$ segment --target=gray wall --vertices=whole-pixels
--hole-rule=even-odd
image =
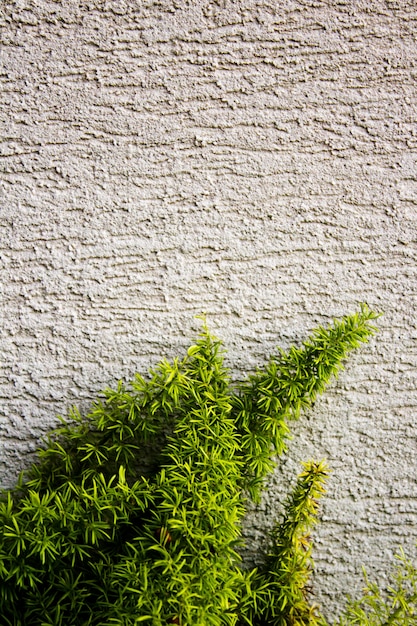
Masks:
[[[345,372],[297,427],[283,471],[272,477],[264,502],[246,529],[253,552],[276,513],[282,487],[294,478],[302,458],[327,456],[333,472],[317,538],[317,589],[328,614],[335,615],[345,593],[359,587],[362,562],[375,574],[382,573],[399,542],[411,549],[417,539],[416,336],[417,114],[417,12],[414,0],[312,1],[224,0],[99,1],[6,0],[3,4],[2,94],[4,127],[1,146],[2,226],[0,245],[2,298],[0,454],[0,483],[9,487],[29,460],[40,438],[73,403],[85,410],[101,388],[181,352],[199,329],[193,315],[206,310],[212,330],[224,339],[229,350],[228,363],[236,377],[264,360],[276,346],[302,341],[315,325],[356,309],[360,300],[383,312],[378,336],[351,359]]]

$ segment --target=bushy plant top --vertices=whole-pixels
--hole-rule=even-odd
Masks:
[[[74,409],[71,419],[50,435],[36,462],[15,489],[5,493],[0,504],[0,623],[5,626],[118,626],[179,624],[183,626],[233,626],[237,625],[318,626],[326,622],[308,596],[308,581],[312,566],[310,530],[317,517],[318,500],[323,493],[327,469],[324,462],[308,461],[287,501],[283,518],[276,523],[271,535],[271,550],[262,569],[246,571],[240,567],[241,525],[249,497],[258,500],[265,476],[273,469],[276,457],[284,453],[290,422],[312,403],[341,368],[345,357],[373,334],[376,314],[363,305],[359,312],[334,322],[329,328],[319,327],[301,347],[279,352],[264,366],[241,383],[233,386],[224,367],[222,343],[212,336],[205,325],[199,338],[182,359],[161,363],[145,378],[138,374],[128,386],[120,381],[116,389],[107,389],[84,419]],[[354,624],[359,607],[353,606],[341,624]]]

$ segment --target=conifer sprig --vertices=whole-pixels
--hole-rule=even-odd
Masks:
[[[309,602],[308,597],[308,585],[310,576],[313,569],[312,548],[310,533],[317,521],[319,499],[325,494],[324,484],[328,474],[328,469],[326,463],[311,461],[303,464],[305,468],[299,476],[294,490],[285,507],[285,515],[283,521],[275,527],[272,533],[272,548],[267,561],[268,571],[266,575],[272,585],[274,596],[274,603],[272,607],[271,624],[279,626],[297,622],[302,626],[315,626],[323,623],[323,619]],[[288,603],[288,596],[292,597],[292,602]]]
[[[300,348],[292,347],[287,352],[280,350],[277,356],[272,356],[265,368],[248,377],[246,381],[238,387],[237,393],[232,398],[233,414],[242,437],[242,453],[245,463],[244,472],[247,487],[253,499],[258,500],[264,478],[274,467],[273,457],[284,453],[289,432],[288,420],[299,418],[301,410],[310,407],[318,395],[322,393],[330,381],[343,367],[343,362],[350,352],[369,339],[377,329],[371,322],[380,316],[363,304],[359,312],[336,321],[328,328],[318,327],[311,336]]]

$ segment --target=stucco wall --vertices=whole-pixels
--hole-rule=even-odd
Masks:
[[[265,501],[246,529],[253,549],[277,511],[281,484],[295,477],[300,459],[326,456],[333,469],[321,527],[317,530],[317,589],[329,615],[335,615],[345,593],[360,587],[361,564],[380,575],[399,542],[411,548],[417,539],[416,315],[417,275],[417,12],[414,0],[174,1],[4,0],[3,11],[1,184],[1,280],[0,483],[11,486],[44,432],[74,403],[85,409],[101,388],[181,352],[199,329],[193,315],[206,310],[211,328],[224,339],[229,351],[228,362],[236,377],[264,360],[277,346],[301,341],[316,324],[354,310],[360,300],[383,312],[378,336],[351,359],[345,372],[297,427],[283,471],[272,478]]]

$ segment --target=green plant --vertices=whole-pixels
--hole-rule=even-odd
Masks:
[[[417,622],[417,568],[401,549],[396,556],[397,566],[392,575],[392,584],[384,591],[375,583],[370,581],[364,569],[365,585],[363,596],[358,600],[350,599],[344,612],[339,621],[337,626],[415,626]]]
[[[284,519],[274,527],[271,538],[272,548],[262,569],[247,571],[240,567],[241,525],[248,498],[259,499],[264,477],[274,468],[275,458],[284,452],[289,431],[288,421],[299,417],[301,410],[310,406],[341,367],[346,356],[375,332],[371,322],[378,316],[363,305],[358,313],[342,318],[327,329],[319,327],[301,347],[281,351],[244,382],[233,386],[224,367],[222,345],[204,326],[200,337],[182,360],[164,361],[146,379],[138,374],[129,387],[120,382],[115,390],[107,389],[84,420],[74,409],[69,423],[64,422],[48,439],[38,461],[20,480],[15,490],[5,493],[0,504],[0,616],[4,626],[118,626],[178,624],[192,626],[244,625],[311,626],[326,624],[318,609],[309,603],[308,582],[312,566],[309,532],[317,517],[317,500],[322,495],[327,471],[324,462],[307,462],[286,505]]]

